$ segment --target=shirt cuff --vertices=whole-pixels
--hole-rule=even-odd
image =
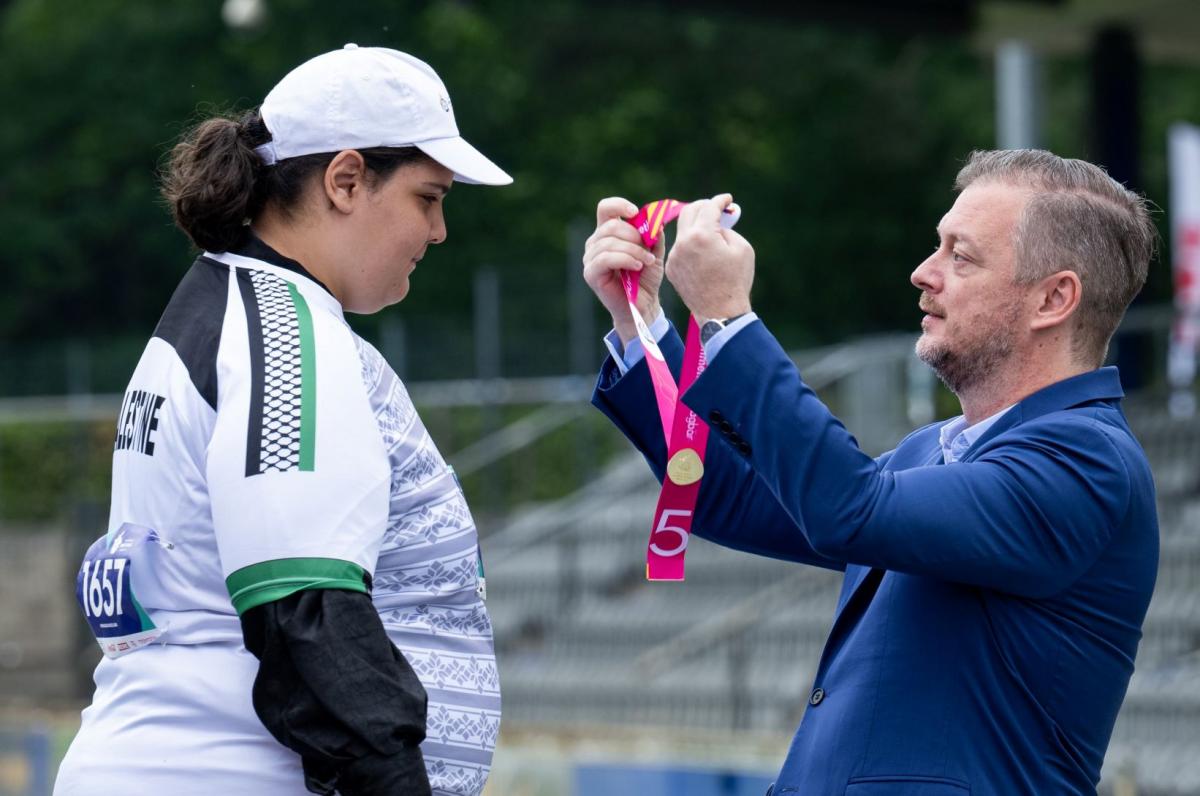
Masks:
[[[718,332],[704,344],[705,362],[711,363],[726,343],[739,331],[758,319],[757,313],[751,311],[741,316]]]
[[[621,375],[625,374],[643,359],[645,355],[644,348],[639,337],[633,338],[627,346],[623,347],[619,336],[614,329],[604,336],[604,342]],[[663,310],[661,309],[649,327],[651,334],[656,342],[661,342],[669,330],[670,326]]]

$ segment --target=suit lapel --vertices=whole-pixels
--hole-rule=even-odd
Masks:
[[[872,600],[882,580],[885,570],[866,567],[855,567],[856,571],[854,585],[845,590],[846,599],[842,603],[835,618],[823,651],[818,670],[818,682],[830,662],[836,658],[844,642]]]
[[[840,618],[841,614],[854,597],[857,591],[863,583],[868,573],[872,571],[871,567],[856,565],[847,565],[847,577],[848,585],[843,588],[844,599],[839,602],[839,610],[835,622]],[[853,567],[853,573],[849,572]]]
[[[865,566],[848,564],[845,577],[848,585],[844,586],[843,591],[844,599],[839,601],[839,606],[834,622],[835,631],[850,604],[856,602],[862,603],[864,598],[868,604],[870,599],[882,578],[883,570],[875,569]],[[923,458],[923,466],[935,466],[944,464],[940,443],[935,441],[932,451],[928,451]],[[865,594],[859,599],[858,591],[865,585],[870,585],[869,593]],[[879,573],[877,577],[867,578],[870,573]]]

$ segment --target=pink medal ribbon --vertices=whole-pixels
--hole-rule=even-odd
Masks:
[[[702,477],[709,429],[706,423],[679,400],[679,395],[690,387],[707,366],[696,319],[690,315],[680,380],[677,385],[656,342],[636,306],[639,284],[636,272],[622,271],[621,279],[650,371],[658,410],[668,451],[666,473],[655,511],[646,557],[647,580],[680,581],[684,579],[685,555]],[[629,221],[638,231],[647,248],[653,249],[663,232],[666,224],[675,219],[686,204],[673,199],[664,199],[647,204]],[[721,217],[722,227],[731,228],[740,216],[740,209],[732,203]]]

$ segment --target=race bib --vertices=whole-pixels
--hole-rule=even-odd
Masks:
[[[132,586],[133,566],[141,558],[138,554],[145,545],[158,544],[169,550],[174,546],[161,539],[155,530],[126,522],[115,535],[98,538],[88,549],[77,577],[76,598],[105,657],[116,658],[147,646],[160,636],[166,627],[157,627],[138,601]]]

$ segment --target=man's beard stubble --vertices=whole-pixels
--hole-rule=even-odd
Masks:
[[[915,350],[918,357],[930,367],[950,391],[958,395],[988,381],[1002,364],[1012,355],[1014,348],[1014,325],[1019,315],[1019,306],[1015,303],[998,309],[992,319],[993,323],[986,324],[988,332],[964,341],[954,348],[943,342],[933,342],[924,333],[917,341]],[[928,310],[923,302],[922,308]]]

